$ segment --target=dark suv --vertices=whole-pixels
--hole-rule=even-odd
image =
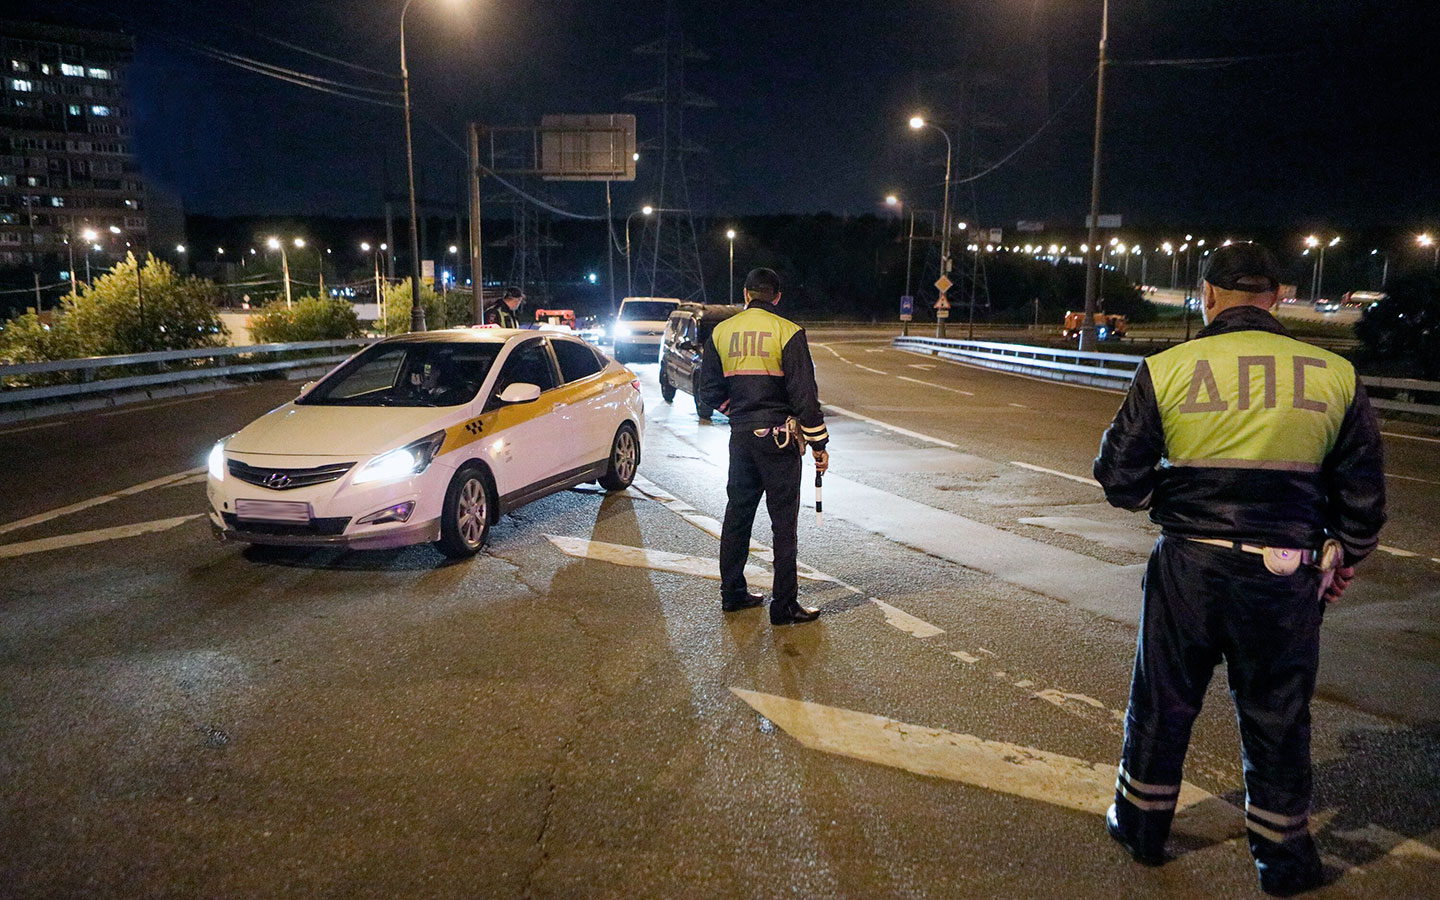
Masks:
[[[659,380],[663,399],[668,403],[673,401],[677,390],[688,392],[694,397],[697,415],[703,419],[709,419],[713,411],[700,401],[698,387],[703,346],[718,323],[742,311],[740,306],[682,303],[669,315],[661,342]]]

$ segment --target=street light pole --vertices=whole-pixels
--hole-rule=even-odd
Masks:
[[[634,215],[641,214],[648,216],[653,213],[654,208],[648,205],[639,210],[630,213],[625,219],[625,250],[627,285],[627,297],[634,296],[632,276],[630,229],[630,222]]]
[[[403,92],[409,198],[409,222],[412,257],[411,276],[412,301],[411,314],[411,331],[418,332],[426,330],[425,317],[420,294],[421,265],[418,232],[418,221],[414,169],[414,164],[408,67],[406,59],[404,23],[405,14],[414,0],[406,0],[400,19],[400,62]],[[287,303],[289,290],[287,278]]]
[[[1098,273],[1094,258],[1098,242],[1098,224],[1100,201],[1100,183],[1104,96],[1104,82],[1108,33],[1108,0],[1104,0],[1102,7],[1102,21],[1098,52],[1097,89],[1092,164],[1092,177],[1086,270],[1085,309],[1079,337],[1079,349],[1083,351],[1095,351],[1097,340],[1095,317],[1098,306],[1097,301]]]
[[[1432,249],[1432,268],[1440,269],[1440,241],[1437,241],[1430,233],[1425,233],[1418,236],[1416,240],[1419,246]]]
[[[951,267],[950,252],[950,217],[949,196],[951,180],[952,156],[952,144],[949,134],[942,128],[915,115],[909,122],[911,129],[918,130],[927,126],[939,131],[945,139],[947,150],[942,208],[941,277],[947,277]],[[948,308],[942,307],[940,301],[948,302],[947,292],[941,290],[937,307],[937,315],[936,338],[945,338],[945,321],[948,317]]]
[[[734,306],[734,244],[737,234],[734,229],[728,229],[726,235],[729,245],[729,290],[727,296],[727,302]]]

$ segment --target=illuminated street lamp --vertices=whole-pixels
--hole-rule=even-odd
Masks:
[[[292,308],[292,291],[288,261],[288,257],[284,243],[277,236],[270,236],[267,240],[267,247],[272,250],[280,250],[282,257],[282,269],[284,281],[287,309]],[[303,241],[297,237],[296,246],[303,246]]]
[[[734,285],[734,246],[737,235],[736,230],[732,228],[726,231],[726,236],[729,247],[729,284],[728,303],[735,304]]]
[[[1416,241],[1418,246],[1432,249],[1432,268],[1440,268],[1440,241],[1437,241],[1430,233],[1423,233],[1417,236]]]
[[[627,284],[627,296],[634,296],[632,275],[630,229],[630,222],[637,213],[648,217],[654,213],[655,208],[647,204],[637,211],[632,212],[626,217],[624,230],[625,236],[625,249]]]
[[[910,129],[918,131],[928,126],[940,132],[945,140],[947,148],[942,212],[941,277],[948,276],[951,267],[950,252],[950,219],[949,194],[951,178],[952,145],[950,137],[944,129],[916,115],[909,120]],[[948,310],[937,310],[937,337],[944,338],[945,319],[948,315]],[[943,301],[946,292],[941,291],[939,296]]]
[[[1325,249],[1336,246],[1341,240],[1340,236],[1335,236],[1327,242],[1312,234],[1305,238],[1304,243],[1307,249],[1301,255],[1308,255],[1312,249],[1317,251],[1317,258],[1312,268],[1312,303],[1320,299],[1323,283]]]

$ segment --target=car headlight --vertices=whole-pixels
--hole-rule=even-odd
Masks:
[[[613,336],[622,338],[630,336],[632,334],[632,330],[628,327],[620,325],[616,325]]]
[[[225,442],[221,440],[213,446],[209,454],[207,463],[209,477],[223,482],[225,471],[224,446]]]
[[[404,446],[378,455],[360,468],[352,480],[352,484],[359,484],[397,479],[422,473],[428,466],[438,452],[446,434],[442,430]]]

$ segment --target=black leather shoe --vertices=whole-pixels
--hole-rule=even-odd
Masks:
[[[766,598],[764,595],[756,594],[746,594],[744,597],[736,600],[722,599],[722,610],[725,612],[734,612],[758,607],[764,604]]]
[[[1160,866],[1167,860],[1162,852],[1142,850],[1139,845],[1127,838],[1121,829],[1117,819],[1116,808],[1112,805],[1107,812],[1105,820],[1106,830],[1110,837],[1120,844],[1132,857],[1136,861],[1147,866]]]
[[[1259,874],[1260,886],[1263,892],[1271,896],[1290,897],[1316,889],[1328,883],[1327,875],[1317,860],[1313,865],[1302,866],[1298,871],[1285,871],[1272,868],[1262,869]]]
[[[780,604],[772,602],[770,609],[770,618],[772,625],[779,626],[812,622],[819,617],[819,609],[807,609],[794,600],[787,604]]]

